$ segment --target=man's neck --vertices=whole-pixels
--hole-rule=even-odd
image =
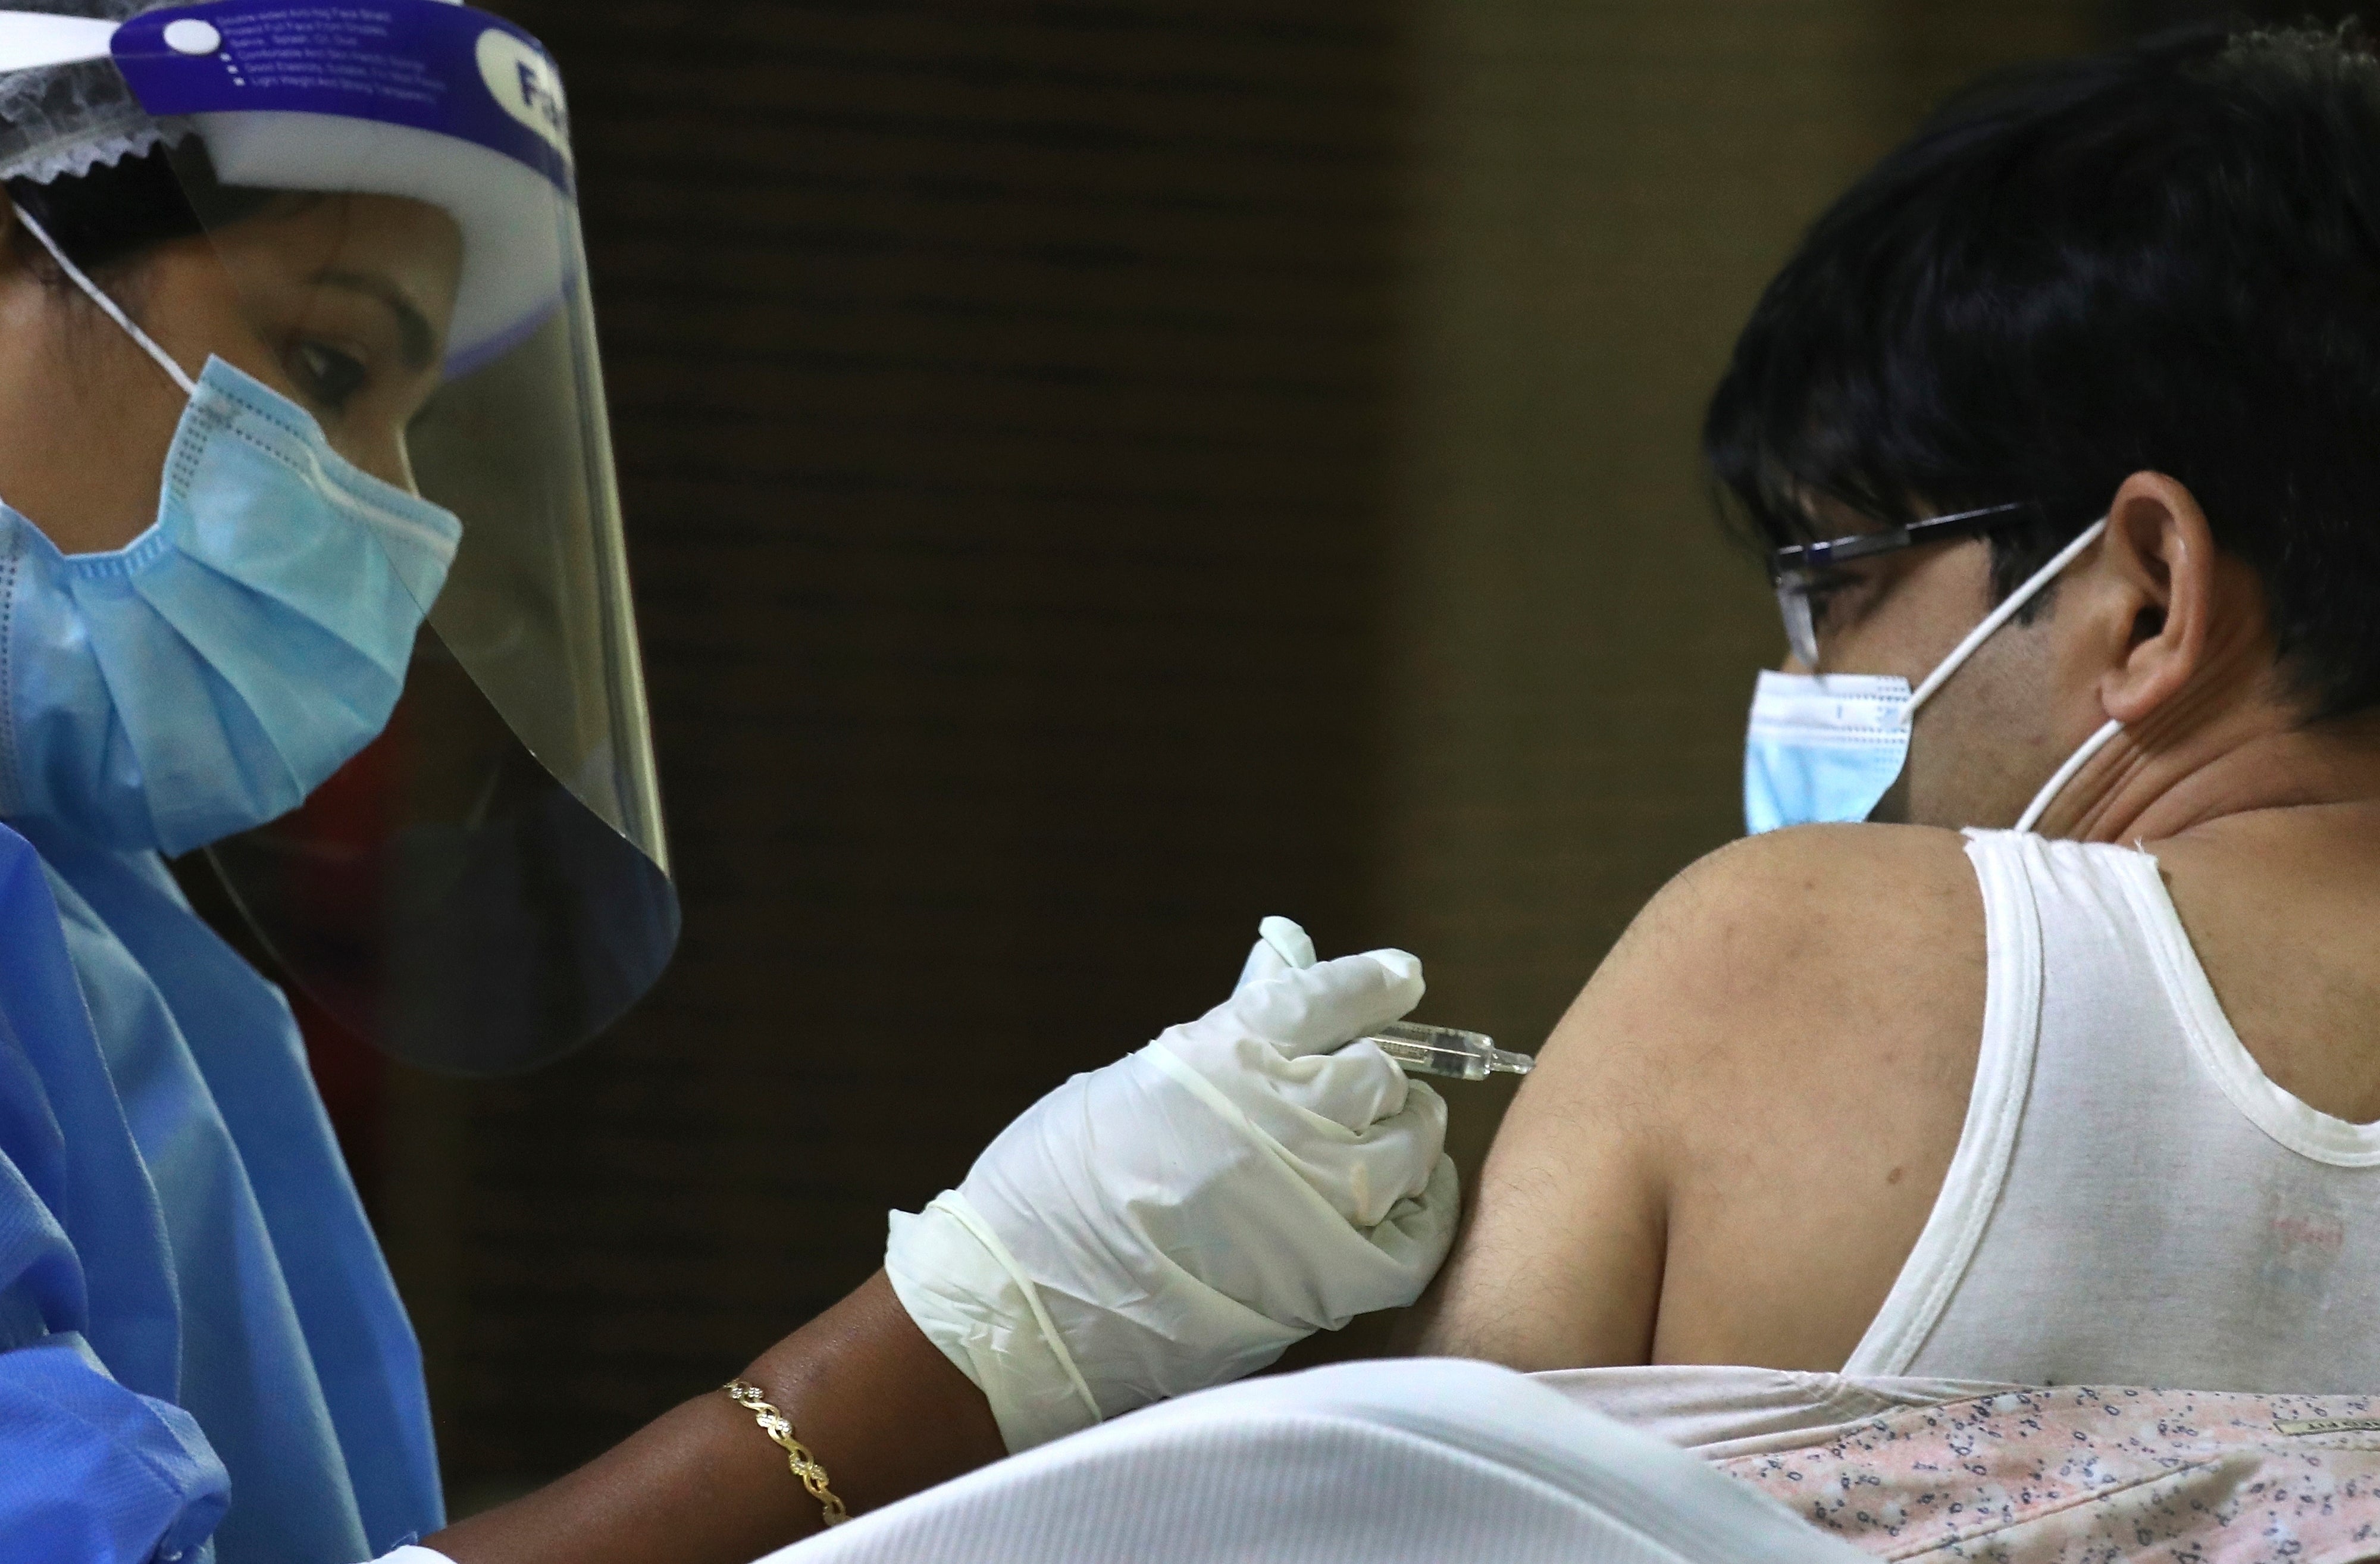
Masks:
[[[2234,702],[2184,697],[2135,730],[2126,729],[2086,766],[2041,822],[2043,834],[2094,841],[2135,842],[2167,839],[2223,818],[2260,811],[2380,800],[2380,714],[2370,713],[2309,725],[2277,691],[2262,691],[2254,699]]]

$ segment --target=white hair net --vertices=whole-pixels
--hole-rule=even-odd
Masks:
[[[101,59],[0,73],[0,180],[26,177],[40,183],[77,174],[181,140],[188,128],[182,122],[156,120],[141,108],[112,60]],[[6,0],[8,9],[119,21],[163,4],[166,0]]]

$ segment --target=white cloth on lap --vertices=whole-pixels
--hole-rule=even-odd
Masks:
[[[1680,1450],[1586,1410],[1509,1370],[1449,1359],[1352,1363],[1234,1385],[1161,1404],[1016,1456],[771,1556],[769,1564],[1070,1564],[1153,1558],[1177,1564],[1418,1564],[1424,1560],[1536,1564],[1857,1564],[1868,1556],[1808,1526],[1783,1507]]]

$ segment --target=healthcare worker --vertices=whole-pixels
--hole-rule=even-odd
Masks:
[[[585,1042],[647,990],[677,931],[642,697],[560,80],[536,40],[502,18],[438,0],[228,0],[153,7],[74,0],[0,19],[0,1554],[8,1559],[346,1564],[430,1537],[455,1560],[744,1559],[877,1503],[1144,1402],[1249,1372],[1308,1331],[1412,1299],[1445,1254],[1455,1214],[1441,1104],[1356,1036],[1418,1001],[1419,965],[1398,951],[1318,963],[1294,925],[1269,925],[1237,994],[1205,1018],[1045,1098],[985,1154],[962,1187],[895,1226],[885,1273],[759,1359],[556,1487],[445,1533],[417,1349],[312,1088],[285,999],[194,917],[160,858],[202,849],[261,938],[326,1008],[403,1059],[468,1074],[526,1069]]]

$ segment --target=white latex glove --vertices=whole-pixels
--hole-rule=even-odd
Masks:
[[[1458,1208],[1456,1173],[1443,1154],[1444,1102],[1371,1045],[1342,1046],[1365,1031],[1409,1013],[1425,990],[1418,960],[1391,949],[1313,965],[1312,947],[1293,923],[1270,918],[1232,999],[1113,1065],[1073,1078],[1028,1109],[983,1152],[959,1190],[942,1193],[920,1216],[892,1213],[885,1270],[911,1318],[987,1396],[1010,1451],[1018,1451],[1148,1402],[1235,1379],[1272,1362],[1293,1341],[1364,1313],[1412,1302],[1435,1273],[1451,1243]]]

